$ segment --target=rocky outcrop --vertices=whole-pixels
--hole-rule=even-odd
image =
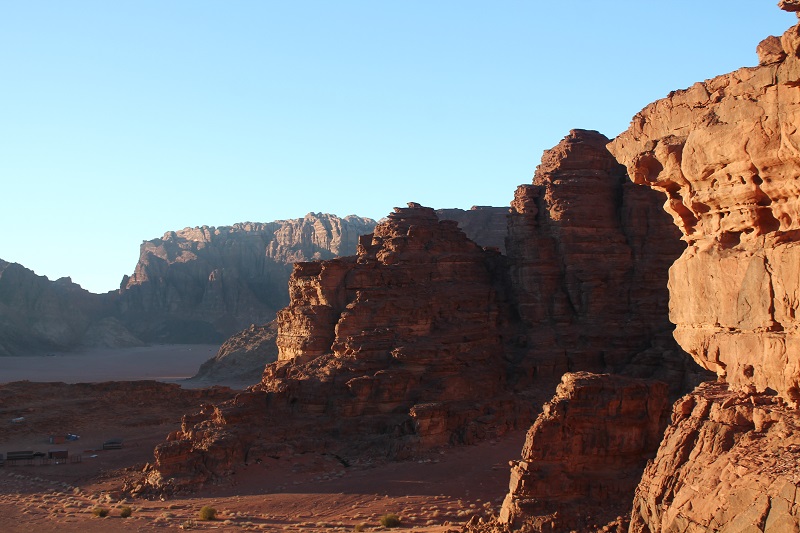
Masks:
[[[673,393],[682,389],[686,376],[693,373],[684,354],[669,336],[673,327],[668,320],[668,295],[664,281],[667,270],[683,250],[679,234],[661,208],[664,199],[654,191],[630,183],[623,169],[606,149],[608,138],[594,131],[574,130],[559,145],[545,153],[531,184],[518,187],[512,204],[509,226],[508,253],[511,277],[518,309],[525,327],[526,363],[528,376],[550,375],[557,379],[565,372],[575,370],[629,372],[644,377],[657,377],[673,384]]]
[[[666,194],[665,209],[671,214],[688,246],[670,271],[671,319],[676,325],[675,338],[699,363],[723,377],[734,390],[772,389],[794,402],[800,401],[800,335],[798,287],[800,283],[800,200],[795,179],[800,171],[800,134],[796,126],[800,120],[800,26],[792,27],[779,39],[770,37],[759,47],[761,66],[742,69],[695,85],[648,106],[634,117],[630,128],[609,145],[636,183],[646,184]]]
[[[185,486],[229,473],[237,464],[269,455],[311,451],[334,454],[349,463],[372,456],[405,457],[442,445],[472,441],[507,431],[520,416],[519,410],[532,408],[514,401],[506,386],[507,370],[503,340],[509,318],[503,272],[504,257],[496,251],[486,250],[469,240],[453,221],[439,221],[433,210],[416,205],[396,210],[373,233],[360,238],[358,256],[296,265],[290,282],[291,304],[278,314],[278,362],[268,365],[261,384],[238,396],[236,400],[184,418],[183,428],[155,450],[155,470],[148,475],[151,486]]]
[[[0,260],[0,356],[39,353],[72,349],[78,346],[95,347],[116,347],[135,346],[141,344],[125,327],[112,318],[114,294],[102,295],[92,294],[66,278],[51,281],[18,264]]]
[[[202,364],[192,381],[199,383],[244,383],[251,385],[260,382],[266,365],[277,360],[278,351],[275,342],[277,331],[277,323],[274,321],[260,326],[254,325],[232,336],[223,343],[215,356]]]
[[[342,218],[327,214],[309,213],[305,218],[264,223],[243,223],[218,228],[205,226],[166,233],[162,238],[144,242],[141,247],[140,258],[133,275],[122,280],[119,307],[121,319],[142,339],[161,342],[212,342],[219,341],[250,324],[266,323],[273,319],[277,310],[289,303],[286,287],[293,263],[354,254],[359,235],[372,232],[374,221],[354,216]]]
[[[800,523],[800,473],[797,466],[800,459],[800,415],[797,410],[788,408],[779,397],[771,394],[733,392],[722,382],[709,382],[678,401],[673,408],[672,421],[654,461],[647,466],[636,494],[630,529],[632,533],[665,533],[691,531],[745,531],[777,533],[797,531]]]
[[[667,385],[663,382],[581,372],[564,374],[554,397],[548,402],[527,435],[520,460],[513,462],[509,492],[501,509],[499,522],[515,529],[524,528],[528,531],[587,531],[596,524],[607,524],[629,511],[630,502],[647,460],[654,456],[666,425],[668,412]]]

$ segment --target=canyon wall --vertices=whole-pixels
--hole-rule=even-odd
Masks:
[[[649,105],[634,117],[629,129],[611,143],[609,149],[627,168],[632,179],[665,193],[665,210],[669,212],[688,247],[669,271],[670,317],[676,325],[675,338],[701,365],[717,374],[720,382],[703,385],[675,405],[672,422],[658,452],[637,489],[631,521],[632,532],[725,531],[800,531],[796,493],[800,484],[795,457],[798,449],[795,435],[800,419],[800,343],[798,315],[800,283],[800,190],[797,180],[800,170],[800,25],[790,28],[782,37],[769,37],[758,45],[759,65],[707,80]],[[783,1],[780,6],[792,12],[800,9],[796,2]]]

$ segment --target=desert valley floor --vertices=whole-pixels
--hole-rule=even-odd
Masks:
[[[104,355],[118,358],[119,366],[104,366],[91,358],[103,358],[101,351],[72,357],[68,355],[27,358],[27,368],[19,358],[0,362],[15,367],[1,376],[31,379],[0,384],[0,451],[68,449],[71,457],[80,456],[82,462],[44,465],[22,461],[0,467],[0,530],[10,532],[64,532],[153,531],[184,529],[227,531],[372,531],[381,529],[380,517],[388,513],[399,514],[404,529],[434,532],[457,531],[473,516],[487,516],[497,512],[508,485],[508,459],[518,457],[525,436],[522,430],[479,445],[447,449],[422,460],[345,468],[335,458],[310,454],[249,465],[232,477],[231,482],[167,500],[126,499],[119,490],[125,480],[134,478],[151,458],[154,446],[180,425],[181,416],[203,401],[220,401],[235,394],[237,389],[218,387],[199,389],[152,381],[113,381],[147,377],[134,369],[144,367],[142,357],[148,358],[148,374],[167,380],[192,374],[197,365],[214,353],[211,346],[180,347],[172,360],[162,356],[172,348],[163,346]],[[218,510],[218,521],[198,521],[198,510],[206,504]],[[78,434],[81,438],[61,444],[49,444],[50,435]],[[85,370],[88,381],[101,381],[93,385],[80,384],[77,375],[64,371],[68,367]],[[124,446],[119,450],[102,450],[102,442],[112,438],[123,438]],[[91,513],[97,506],[109,509],[109,517],[99,519]],[[122,506],[132,507],[131,518],[119,517]],[[153,365],[155,361],[165,362],[160,368]]]

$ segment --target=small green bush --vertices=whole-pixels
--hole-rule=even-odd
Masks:
[[[380,518],[381,525],[387,528],[392,528],[399,527],[401,523],[399,516],[396,514],[386,514]]]
[[[203,506],[199,512],[199,518],[204,521],[215,520],[217,512],[215,508],[208,506]]]
[[[92,513],[94,516],[103,518],[109,515],[109,510],[106,508],[100,507],[97,507],[93,508]]]
[[[128,518],[132,515],[132,511],[131,507],[127,506],[124,506],[120,508],[120,517],[124,518]]]

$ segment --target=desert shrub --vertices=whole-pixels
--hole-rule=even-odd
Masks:
[[[106,508],[100,507],[96,507],[92,509],[92,513],[94,516],[103,518],[109,515],[109,510]]]
[[[399,527],[401,523],[399,516],[395,514],[390,513],[382,516],[380,520],[381,525],[387,528]]]
[[[120,517],[125,518],[129,518],[132,514],[132,508],[128,506],[124,506],[120,508]]]
[[[208,506],[203,506],[199,512],[199,518],[204,521],[215,520],[217,512],[215,508]]]
[[[357,524],[354,529],[357,532],[363,532],[365,529],[366,528],[366,524],[362,523],[361,524]]]
[[[179,527],[184,530],[190,530],[195,528],[196,524],[194,520],[189,519],[189,520],[184,521]]]

